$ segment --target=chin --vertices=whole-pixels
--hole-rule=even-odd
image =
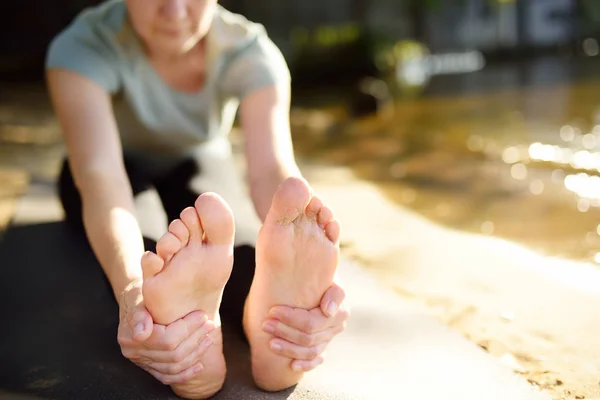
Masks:
[[[163,54],[176,55],[184,53],[190,50],[197,42],[191,38],[186,40],[176,39],[154,39],[152,47],[155,52]]]

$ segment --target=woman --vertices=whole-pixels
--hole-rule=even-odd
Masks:
[[[68,155],[58,185],[67,220],[75,227],[83,228],[114,292],[120,308],[119,341],[124,355],[185,398],[208,398],[222,388],[225,372],[219,316],[242,327],[250,344],[255,382],[265,390],[279,390],[292,386],[307,372],[321,363],[324,346],[344,328],[348,313],[339,307],[345,292],[333,282],[338,258],[339,226],[330,209],[312,194],[294,162],[289,126],[290,76],[283,57],[261,27],[223,9],[215,0],[112,0],[85,11],[51,43],[47,59],[47,78],[52,101],[64,132]],[[250,222],[232,157],[228,135],[238,106],[244,141],[251,202],[263,223],[255,247],[256,231]],[[228,204],[241,203],[231,209]]]

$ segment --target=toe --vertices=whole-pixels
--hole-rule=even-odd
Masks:
[[[145,280],[156,275],[162,270],[164,263],[163,259],[153,252],[148,251],[142,256],[141,265],[143,273],[143,279]]]
[[[327,206],[323,206],[318,214],[317,219],[317,221],[322,230],[323,229],[324,229],[326,225],[332,221],[333,219],[333,213],[331,209]]]
[[[325,227],[325,233],[326,235],[332,243],[337,244],[339,243],[340,235],[341,228],[339,222],[336,220],[331,220]]]
[[[183,246],[187,245],[189,238],[189,233],[188,229],[184,223],[180,219],[176,219],[171,222],[168,230],[174,235],[178,238],[182,245]]]
[[[306,208],[306,212],[305,212],[307,217],[313,220],[316,220],[319,213],[323,206],[323,201],[322,203],[321,199],[316,196],[314,196],[310,201],[307,207]]]
[[[165,262],[169,262],[173,255],[182,248],[182,244],[180,240],[176,236],[170,232],[166,232],[159,240],[156,246],[157,253]]]
[[[225,245],[232,244],[234,240],[234,219],[232,211],[225,201],[218,195],[214,193],[203,193],[197,200],[195,204],[196,209],[201,221],[202,226],[206,235],[206,242],[214,244],[221,244]]]
[[[189,240],[202,240],[204,233],[203,227],[201,223],[197,212],[194,207],[188,207],[182,211],[180,215],[181,219],[187,228],[189,235]]]
[[[311,191],[306,181],[302,178],[292,177],[282,183],[274,195],[270,212],[277,220],[283,223],[290,223],[302,213],[303,213],[311,198]]]

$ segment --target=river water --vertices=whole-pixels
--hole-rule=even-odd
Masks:
[[[475,73],[434,77],[427,85],[404,91],[402,96],[393,96],[378,114],[356,119],[347,110],[352,107],[331,102],[328,109],[305,107],[295,111],[292,118],[298,152],[322,162],[351,166],[360,177],[373,182],[395,202],[449,228],[495,236],[518,242],[545,254],[600,263],[600,62],[597,58],[577,59],[548,58],[520,64],[512,63],[487,67]]]

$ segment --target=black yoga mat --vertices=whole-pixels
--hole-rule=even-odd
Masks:
[[[122,356],[116,339],[118,310],[107,282],[86,240],[60,221],[39,222],[28,220],[12,225],[0,242],[0,399],[57,399],[90,400],[135,399],[162,400],[179,398],[166,387]],[[248,347],[237,329],[229,329],[224,317],[225,352],[228,368],[228,377],[223,389],[214,399],[350,399],[465,400],[524,400],[544,398],[523,380],[474,345],[440,324],[416,306],[405,301],[380,285],[369,275],[354,265],[345,262],[340,270],[349,296],[347,301],[353,310],[348,329],[330,345],[325,364],[306,376],[298,387],[277,393],[265,393],[254,387],[251,376]]]

